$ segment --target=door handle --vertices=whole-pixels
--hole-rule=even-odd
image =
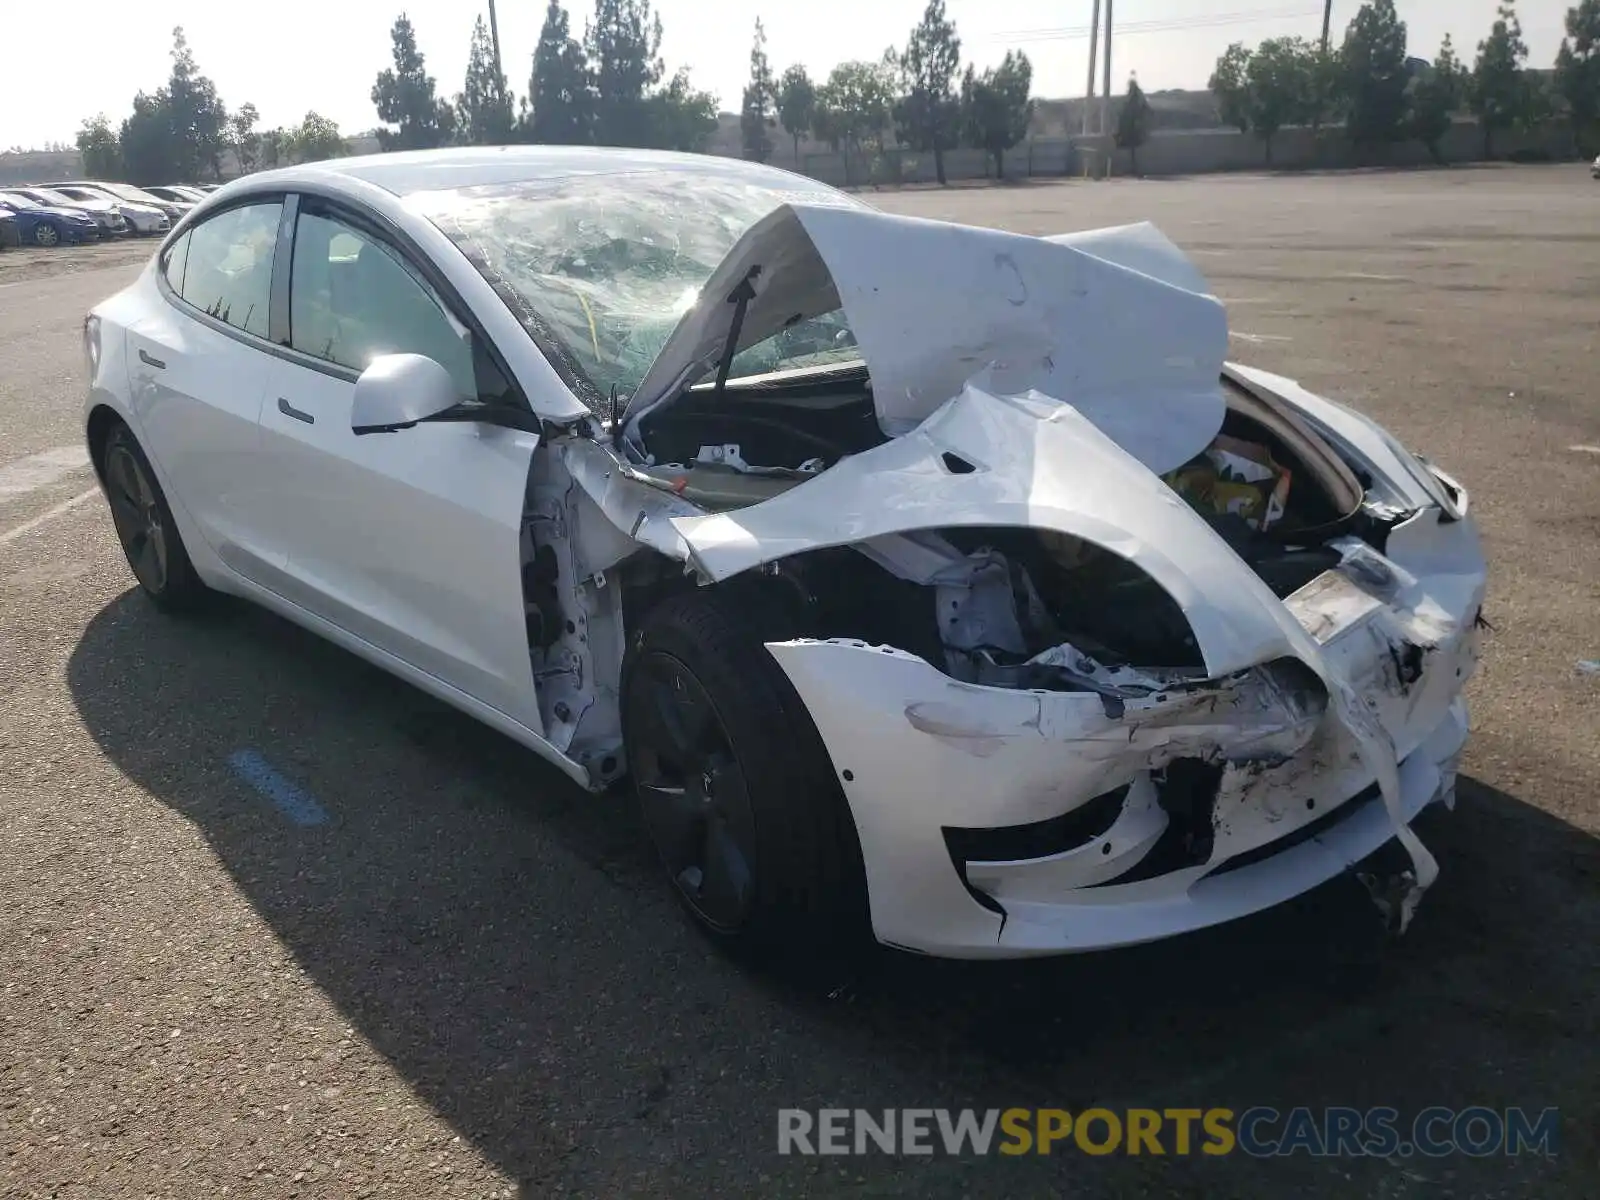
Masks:
[[[142,363],[157,369],[165,369],[167,363],[154,357],[142,348],[139,351],[139,357]]]
[[[314,424],[315,419],[313,415],[307,412],[297,409],[285,399],[280,397],[277,402],[278,410],[283,414],[300,421],[310,424]]]

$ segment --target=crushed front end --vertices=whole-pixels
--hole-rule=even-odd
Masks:
[[[1222,536],[1146,471],[1107,472],[1106,486],[1127,485],[1119,541],[1038,504],[1035,526],[958,526],[864,539],[848,550],[897,579],[853,618],[863,636],[804,637],[768,645],[814,717],[858,826],[876,936],[884,943],[944,957],[1000,957],[1080,951],[1154,940],[1261,911],[1328,881],[1398,839],[1409,866],[1369,885],[1395,928],[1404,929],[1438,867],[1409,824],[1427,804],[1450,801],[1468,722],[1462,691],[1478,660],[1485,566],[1464,493],[1452,482],[1448,511],[1394,466],[1340,443],[1370,483],[1355,519],[1322,528],[1323,541],[1280,540],[1270,551]],[[953,408],[928,434],[975,461],[994,460]],[[990,434],[1027,409],[969,392],[964,399]],[[872,592],[835,562],[826,577],[856,598]]]

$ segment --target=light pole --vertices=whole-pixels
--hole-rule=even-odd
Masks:
[[[1082,124],[1082,134],[1086,136],[1090,133],[1091,123],[1091,114],[1095,107],[1096,66],[1100,17],[1100,0],[1093,0],[1093,13],[1091,25],[1091,39],[1088,62],[1088,76]]]
[[[1325,0],[1321,37],[1321,52],[1326,55],[1329,45],[1332,0]]]
[[[1112,69],[1113,15],[1113,0],[1105,0],[1106,25],[1103,67],[1103,93],[1101,99],[1101,108],[1100,133],[1104,135],[1110,132],[1109,125],[1109,115]],[[1109,176],[1109,154],[1106,172]]]
[[[497,86],[502,104],[506,103],[505,84],[495,4],[495,0],[488,0],[488,4]]]

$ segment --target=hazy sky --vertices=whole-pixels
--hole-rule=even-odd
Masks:
[[[166,78],[172,26],[183,26],[201,69],[212,78],[230,108],[252,100],[267,126],[297,122],[310,108],[336,120],[347,134],[370,128],[377,120],[369,95],[375,74],[390,62],[389,26],[404,2],[441,92],[452,95],[461,87],[472,23],[488,0],[275,0],[253,5],[227,0],[163,0],[153,4],[71,0],[71,32],[0,39],[0,148],[71,139],[83,118],[102,110],[116,122],[127,114],[136,90],[157,88]],[[902,44],[926,0],[655,0],[664,24],[663,54],[669,71],[686,64],[698,86],[717,94],[724,108],[736,108],[746,76],[753,21],[763,18],[775,71],[800,61],[818,78],[843,59],[877,57],[888,44]],[[1117,0],[1114,91],[1135,71],[1146,89],[1204,86],[1216,58],[1229,42],[1298,33],[1314,37],[1320,30],[1321,0]],[[1092,0],[946,0],[962,38],[964,59],[988,66],[1013,46],[1025,49],[1033,63],[1036,95],[1083,95]],[[1431,58],[1446,31],[1468,62],[1493,19],[1497,0],[1396,0],[1413,53]],[[503,58],[511,86],[525,92],[545,0],[497,0]],[[1525,0],[1519,5],[1532,65],[1551,65],[1559,42],[1567,0]],[[1335,41],[1358,6],[1357,0],[1334,0]],[[583,27],[591,0],[568,4],[576,32]]]

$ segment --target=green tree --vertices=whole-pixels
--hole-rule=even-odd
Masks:
[[[499,145],[510,141],[515,121],[512,96],[503,73],[496,68],[493,43],[482,15],[476,18],[472,33],[463,90],[455,98],[455,124],[458,140],[470,145]]]
[[[76,144],[82,158],[84,173],[93,179],[116,180],[122,177],[123,167],[120,142],[117,131],[112,128],[106,116],[102,113],[91,119],[85,120],[76,137]]]
[[[594,138],[601,145],[636,146],[652,144],[656,130],[652,122],[660,115],[648,104],[649,96],[664,75],[659,50],[662,30],[659,16],[654,13],[649,0],[596,0],[595,15],[584,37],[594,85]]]
[[[718,126],[716,98],[710,94],[692,87],[687,69],[680,69],[665,85],[647,96],[644,105],[646,132],[644,144],[659,148],[690,152],[701,151]]]
[[[1252,53],[1241,43],[1236,42],[1230,45],[1218,59],[1208,84],[1217,104],[1218,117],[1223,124],[1238,128],[1242,134],[1251,128],[1249,93],[1247,74]]]
[[[963,124],[970,143],[983,149],[994,158],[996,178],[1003,178],[1003,154],[1026,136],[1033,114],[1033,102],[1031,98],[1031,63],[1022,51],[1008,51],[999,67],[987,69],[979,76],[970,65],[963,78],[962,91]]]
[[[1301,37],[1266,39],[1250,57],[1245,72],[1250,123],[1263,143],[1266,163],[1271,166],[1273,139],[1284,126],[1309,121],[1315,104],[1315,49]]]
[[[260,142],[255,127],[259,118],[258,109],[251,103],[245,103],[231,116],[228,125],[228,139],[236,158],[240,175],[256,170],[260,160]]]
[[[215,178],[220,178],[220,160],[228,145],[228,119],[226,110],[211,80],[200,73],[181,26],[173,29],[172,68],[167,86],[163,94],[172,144],[170,156],[178,172],[169,178],[198,179],[205,169]]]
[[[527,102],[521,124],[525,139],[540,144],[583,144],[591,140],[593,125],[593,91],[587,56],[583,45],[571,35],[569,15],[559,0],[550,0],[535,52]]]
[[[892,88],[883,64],[863,61],[850,61],[836,66],[817,94],[816,133],[843,157],[847,187],[853,182],[852,164],[862,162],[867,148],[880,146],[883,132],[891,117]]]
[[[289,131],[285,138],[288,156],[297,162],[313,162],[348,155],[349,149],[336,123],[310,110],[300,124]]]
[[[1454,114],[1465,98],[1466,74],[1455,53],[1448,33],[1444,39],[1437,57],[1429,70],[1416,77],[1410,86],[1409,119],[1411,134],[1425,145],[1436,162],[1444,163],[1440,143],[1451,127]]]
[[[454,116],[448,104],[437,97],[435,79],[425,71],[425,58],[417,48],[415,29],[403,11],[391,27],[393,66],[379,73],[370,94],[380,120],[394,129],[380,128],[376,133],[383,150],[425,149],[446,144],[451,138]]]
[[[799,143],[802,137],[811,134],[817,114],[817,90],[804,66],[798,64],[787,68],[778,84],[777,108],[781,124],[791,137],[797,168],[799,161]]]
[[[1348,104],[1347,128],[1350,138],[1359,145],[1384,146],[1401,138],[1406,116],[1406,90],[1409,79],[1406,63],[1406,24],[1398,19],[1393,0],[1372,0],[1362,5],[1347,30],[1341,54],[1341,91]]]
[[[1148,100],[1135,78],[1130,77],[1126,96],[1119,112],[1115,135],[1116,146],[1130,152],[1133,174],[1138,175],[1137,153],[1139,148],[1148,140],[1152,121],[1152,110]]]
[[[1491,159],[1494,133],[1509,128],[1522,121],[1528,97],[1522,67],[1527,55],[1527,49],[1513,4],[1508,0],[1499,6],[1496,19],[1487,38],[1480,42],[1469,90],[1470,107],[1479,120],[1483,137],[1483,158]]]
[[[946,184],[944,151],[958,144],[961,114],[956,82],[960,56],[960,42],[953,22],[947,19],[944,0],[930,0],[920,22],[911,32],[906,48],[897,58],[905,83],[905,95],[895,106],[894,115],[900,140],[920,152],[933,152],[938,183]]]
[[[1596,127],[1600,122],[1600,0],[1581,0],[1578,4],[1568,10],[1565,19],[1566,36],[1562,40],[1556,63],[1555,87],[1570,111],[1573,132],[1581,151],[1586,154],[1596,147]]]
[[[178,156],[177,142],[173,135],[171,111],[166,88],[151,94],[140,91],[134,98],[132,114],[122,122],[119,139],[125,178],[136,184],[162,184],[176,179],[193,180],[199,176],[187,173]]]
[[[746,159],[764,163],[772,156],[773,144],[770,131],[775,124],[774,110],[776,90],[766,49],[766,37],[761,19],[757,18],[750,60],[750,78],[743,91],[740,118],[743,155]]]
[[[261,166],[265,169],[276,168],[288,158],[288,134],[282,128],[274,128],[262,132],[259,136],[259,153]]]

